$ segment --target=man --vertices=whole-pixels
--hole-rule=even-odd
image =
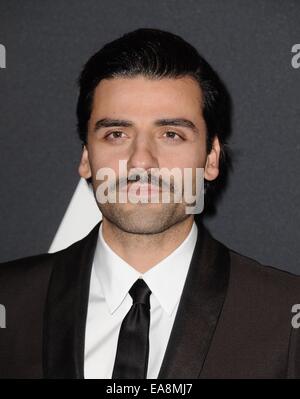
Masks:
[[[167,32],[151,29],[138,29],[106,45],[87,62],[80,76],[80,91],[77,109],[78,129],[83,145],[79,174],[91,184],[103,218],[86,237],[60,252],[29,257],[2,264],[0,268],[0,302],[6,306],[8,328],[0,330],[0,375],[4,377],[45,378],[300,378],[300,343],[297,329],[292,326],[292,306],[300,301],[300,277],[263,265],[228,248],[210,235],[198,215],[186,212],[186,201],[162,203],[100,202],[98,192],[101,183],[97,173],[107,167],[116,172],[119,194],[122,180],[118,173],[120,160],[127,161],[126,193],[136,184],[136,194],[162,193],[166,181],[162,178],[155,185],[150,178],[154,168],[202,169],[205,182],[205,200],[209,202],[209,195],[224,174],[226,157],[226,139],[229,127],[228,102],[225,89],[217,75],[193,47],[177,36]],[[147,171],[146,179],[134,181],[129,174],[138,169]],[[197,186],[195,174],[191,186]],[[169,191],[175,193],[174,184]]]

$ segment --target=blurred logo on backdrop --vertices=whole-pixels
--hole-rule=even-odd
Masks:
[[[6,310],[4,305],[0,304],[0,328],[6,328]]]
[[[300,68],[300,44],[294,44],[292,47],[291,51],[293,55],[291,60],[291,64],[294,69],[296,69]]]
[[[6,49],[4,45],[2,44],[0,44],[0,67],[1,69],[5,69],[6,67]]]

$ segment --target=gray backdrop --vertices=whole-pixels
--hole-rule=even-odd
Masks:
[[[291,47],[300,41],[300,1],[236,1],[197,0],[126,1],[102,0],[28,1],[0,0],[0,43],[6,47],[6,69],[0,69],[0,174],[1,178],[0,199],[1,220],[0,229],[0,261],[43,252],[47,252],[79,179],[77,168],[81,148],[75,130],[76,79],[81,68],[88,58],[104,44],[126,32],[142,27],[154,27],[177,33],[193,44],[220,74],[231,93],[234,108],[233,129],[230,144],[236,156],[234,169],[216,215],[206,219],[206,224],[215,237],[233,249],[267,264],[300,274],[299,193],[299,166],[300,144],[299,140],[300,68],[293,68]]]

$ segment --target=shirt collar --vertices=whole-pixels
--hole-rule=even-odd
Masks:
[[[142,277],[164,310],[170,317],[180,298],[183,288],[196,242],[198,229],[194,221],[192,227],[188,235],[185,239],[172,253],[150,269],[145,273],[139,272],[115,253],[105,241],[102,232],[102,223],[100,223],[97,246],[96,247],[93,266],[97,277],[102,288],[103,294],[111,314],[120,306],[136,279]]]

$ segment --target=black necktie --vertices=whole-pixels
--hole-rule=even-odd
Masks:
[[[112,378],[145,379],[147,372],[149,352],[149,337],[150,315],[150,297],[151,291],[143,279],[138,278],[129,291],[130,294],[133,300],[132,306],[124,318],[120,329],[118,341],[116,357],[113,371]]]

